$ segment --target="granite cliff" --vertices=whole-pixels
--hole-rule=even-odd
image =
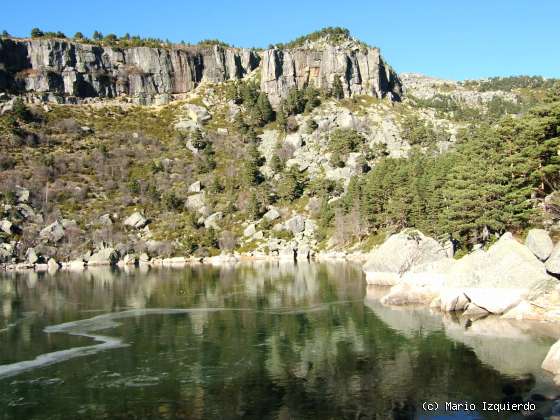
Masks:
[[[345,96],[368,95],[398,100],[402,94],[401,84],[396,74],[383,60],[377,48],[366,47],[351,40],[337,45],[326,43],[281,49],[274,48],[261,52],[251,49],[227,47],[219,45],[164,48],[135,47],[127,48],[110,47],[80,43],[65,39],[48,38],[36,39],[15,39],[5,38],[0,40],[0,91],[15,93],[33,92],[43,99],[72,103],[82,101],[86,98],[112,98],[120,96],[130,96],[136,103],[147,104],[167,103],[172,95],[190,92],[202,82],[216,83],[243,78],[255,70],[261,69],[261,89],[269,95],[270,101],[275,106],[293,85],[301,88],[309,84],[319,88],[330,89],[336,77],[340,79]]]
[[[37,39],[27,40],[1,39],[0,44],[0,89],[13,91],[17,93],[28,92],[57,95],[70,102],[85,98],[100,97],[109,98],[125,95],[130,96],[140,103],[168,102],[168,95],[190,92],[202,81],[217,82],[241,78],[259,66],[260,58],[256,52],[248,49],[226,48],[221,46],[176,48],[171,49],[140,47],[122,49],[77,43],[59,39]]]
[[[286,95],[288,90],[295,86],[301,88],[307,85],[312,85],[318,88],[331,89],[337,77],[340,81],[346,98],[355,95],[367,95],[379,98],[388,97],[394,100],[399,100],[402,94],[401,84],[397,75],[384,61],[378,48],[360,46],[351,40],[342,45],[318,44],[310,44],[292,49],[271,49],[264,51],[262,63],[261,90],[267,93],[272,104],[277,105],[282,97]]]

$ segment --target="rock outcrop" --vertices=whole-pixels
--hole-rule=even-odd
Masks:
[[[123,95],[131,97],[138,104],[157,104],[169,102],[171,95],[190,92],[202,82],[216,83],[243,78],[260,66],[262,71],[261,88],[268,95],[273,106],[277,105],[293,86],[300,88],[310,85],[324,89],[332,89],[336,79],[340,80],[344,96],[368,95],[380,98],[387,97],[397,100],[402,96],[401,83],[396,73],[383,61],[378,48],[366,47],[350,39],[340,45],[322,44],[289,49],[269,49],[260,54],[256,50],[219,46],[191,46],[167,48],[134,47],[124,48],[77,43],[66,39],[22,39],[2,38],[0,42],[0,90],[16,93],[34,92],[44,99],[70,103],[80,102],[86,98],[113,98]]]
[[[402,82],[403,89],[405,96],[413,97],[423,100],[427,100],[447,98],[458,103],[464,104],[470,107],[478,108],[490,102],[496,98],[509,102],[515,103],[519,100],[514,93],[501,91],[492,91],[480,92],[476,90],[469,89],[459,82],[431,77],[415,73],[402,73],[398,76]]]
[[[547,231],[543,229],[531,229],[528,233],[525,244],[533,253],[537,258],[542,261],[546,261],[550,256],[553,250],[554,245]]]
[[[219,45],[169,48],[154,48],[144,47],[116,48],[77,43],[62,39],[0,39],[0,90],[8,90],[17,93],[31,92],[54,95],[64,102],[75,102],[81,99],[96,97],[111,98],[123,95],[131,96],[138,103],[151,103],[166,102],[169,95],[190,92],[202,81],[217,82],[241,78],[259,66],[260,58],[255,51],[249,49],[227,48]]]
[[[557,341],[551,348],[542,364],[542,368],[550,372],[551,372],[557,376],[557,382],[560,382],[560,341]]]
[[[400,281],[401,276],[415,267],[445,259],[447,258],[446,252],[442,245],[432,238],[425,236],[421,232],[413,230],[407,230],[391,236],[379,247],[372,251],[364,267],[366,278],[369,284],[383,285],[395,285]]]
[[[356,95],[367,95],[380,98],[387,97],[397,100],[402,96],[401,84],[397,74],[384,61],[378,48],[366,47],[350,40],[340,45],[323,44],[317,45],[305,45],[301,47],[290,49],[268,49],[263,52],[262,61],[261,90],[267,93],[273,106],[277,106],[292,87],[302,88],[308,85],[327,90],[332,89],[336,79],[340,80],[345,97]]]
[[[510,233],[506,233],[486,251],[478,250],[458,260],[440,257],[441,253],[437,247],[429,246],[434,239],[424,238],[425,246],[421,247],[419,241],[407,242],[407,233],[402,233],[391,236],[386,242],[373,252],[364,268],[366,279],[370,284],[393,285],[389,293],[381,299],[383,303],[394,305],[417,304],[427,304],[446,312],[466,312],[470,316],[486,313],[502,314],[529,300],[539,299],[543,296],[552,292],[558,284],[557,280],[547,274],[544,263],[539,260],[528,247],[516,241]]]

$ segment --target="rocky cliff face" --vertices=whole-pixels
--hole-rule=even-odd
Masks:
[[[189,47],[168,49],[143,47],[115,48],[76,43],[60,39],[0,39],[0,90],[16,93],[32,92],[45,96],[63,98],[67,102],[76,102],[83,98],[129,96],[139,103],[168,102],[169,95],[190,92],[202,81],[219,82],[241,78],[261,66],[261,89],[268,94],[272,104],[276,106],[292,86],[301,88],[309,84],[318,88],[331,89],[336,77],[340,80],[346,97],[354,95],[366,95],[399,99],[402,93],[401,84],[396,74],[383,60],[377,48],[367,48],[351,41],[341,45],[320,44],[288,49],[271,49],[259,54],[256,50],[220,47]]]
[[[24,40],[2,39],[0,43],[0,89],[17,92],[31,92],[55,94],[67,98],[114,97],[127,94],[142,103],[151,103],[155,100],[165,101],[167,95],[188,92],[204,81],[217,82],[241,78],[259,66],[260,59],[257,53],[249,49],[226,48],[220,46],[167,49],[140,47],[122,49],[75,43],[66,40],[50,39]]]
[[[327,44],[309,45],[292,49],[271,49],[264,51],[262,62],[261,89],[268,94],[271,102],[274,106],[286,95],[289,89],[295,86],[299,88],[309,85],[324,89],[331,89],[337,77],[341,82],[345,97],[356,95],[368,95],[380,98],[387,97],[397,100],[402,96],[401,84],[397,75],[384,61],[378,48],[366,47],[350,41],[342,45],[331,45]]]

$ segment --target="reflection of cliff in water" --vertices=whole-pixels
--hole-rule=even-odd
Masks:
[[[541,365],[550,347],[560,335],[560,325],[504,319],[494,316],[472,321],[453,314],[430,310],[424,306],[390,307],[383,305],[379,299],[387,293],[387,289],[368,285],[364,304],[369,308],[385,323],[396,332],[410,338],[420,335],[427,335],[443,330],[446,336],[456,342],[462,343],[472,350],[481,362],[503,374],[516,378],[526,377],[528,375],[537,379],[537,389],[550,389],[554,387],[551,376],[541,369]]]

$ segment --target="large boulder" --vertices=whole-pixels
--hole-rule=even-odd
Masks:
[[[13,223],[6,219],[0,221],[0,231],[1,231],[9,235],[13,234],[12,233]]]
[[[446,250],[435,239],[425,236],[421,232],[414,230],[408,230],[390,236],[382,245],[370,252],[368,259],[363,268],[366,274],[366,279],[370,284],[387,285],[393,285],[399,282],[403,274],[417,266],[438,261],[447,258]]]
[[[305,219],[302,215],[297,215],[285,222],[285,225],[286,229],[291,231],[294,235],[298,233],[303,232],[305,228]]]
[[[493,314],[502,314],[515,307],[523,300],[527,293],[527,291],[523,289],[475,288],[468,289],[464,289],[463,293],[471,303]]]
[[[59,242],[64,236],[65,232],[63,226],[59,221],[55,221],[40,231],[40,238],[49,241],[53,243]]]
[[[185,104],[184,107],[188,117],[193,121],[197,123],[203,123],[211,119],[211,115],[205,107],[194,104]]]
[[[202,189],[202,185],[200,181],[197,181],[193,183],[188,187],[188,192],[193,193],[199,193]]]
[[[556,281],[546,273],[545,265],[525,246],[514,239],[510,233],[506,233],[486,251],[480,250],[463,257],[454,264],[447,273],[445,287],[458,288],[483,288],[547,290],[554,287]]]
[[[113,265],[117,263],[119,259],[119,254],[114,248],[108,247],[107,248],[103,248],[96,252],[88,258],[88,266],[109,265]]]
[[[79,259],[75,260],[72,260],[65,264],[63,268],[67,270],[74,271],[80,271],[84,270],[85,266],[85,264],[83,260]]]
[[[188,209],[194,211],[199,211],[199,213],[203,207],[204,209],[205,203],[205,194],[202,192],[188,196],[185,205]]]
[[[144,227],[148,224],[148,219],[145,217],[139,212],[135,212],[132,214],[123,221],[124,225],[127,226],[138,229],[140,229]]]
[[[218,222],[222,220],[223,214],[222,212],[215,212],[209,216],[204,220],[204,224],[205,228],[212,228],[217,230],[220,229]]]
[[[553,373],[558,376],[560,373],[560,340],[554,344],[550,349],[545,359],[542,364],[543,369]]]
[[[256,232],[256,225],[254,224],[250,224],[245,228],[243,233],[245,237],[249,237],[253,236]]]
[[[272,207],[264,214],[263,218],[269,221],[272,221],[280,217],[280,214],[276,208]]]
[[[546,261],[550,256],[553,250],[554,245],[547,231],[543,229],[531,229],[528,233],[525,244],[538,259],[542,261]]]
[[[546,262],[545,267],[548,272],[556,275],[560,275],[560,242],[558,242],[554,248],[550,256]]]
[[[34,264],[38,262],[39,258],[34,248],[28,248],[25,255],[26,255],[26,261],[30,264]]]
[[[30,192],[28,189],[18,186],[16,186],[15,192],[18,203],[27,203],[29,200],[30,196]]]
[[[50,272],[54,272],[58,271],[59,267],[60,267],[58,262],[53,258],[50,258],[47,263],[47,271]]]

